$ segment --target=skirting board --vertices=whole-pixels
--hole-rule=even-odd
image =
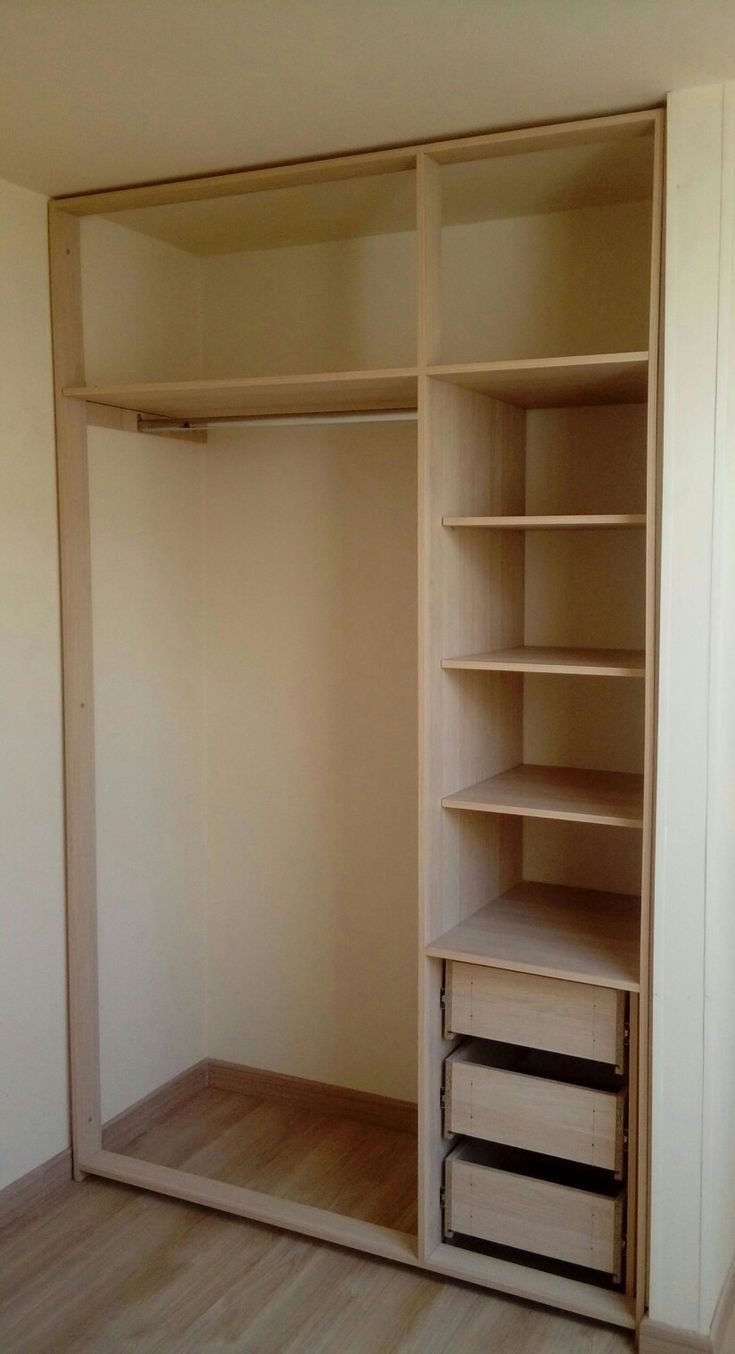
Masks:
[[[52,1197],[72,1180],[72,1164],[71,1149],[67,1148],[41,1164],[0,1191],[0,1229],[29,1212],[33,1211]]]
[[[714,1354],[732,1354],[735,1349],[735,1259],[733,1261],[720,1295],[713,1319],[710,1334]]]
[[[701,1335],[644,1318],[640,1331],[639,1354],[735,1354],[735,1262],[733,1262],[722,1289],[712,1322],[709,1335]]]
[[[640,1329],[639,1344],[639,1354],[713,1354],[714,1348],[710,1336],[704,1336],[644,1318]]]
[[[258,1098],[281,1098],[327,1114],[355,1119],[399,1131],[417,1133],[417,1104],[379,1095],[218,1060],[210,1059],[208,1065],[208,1085],[218,1089],[227,1090]]]
[[[153,1126],[161,1119],[207,1086],[208,1063],[206,1059],[186,1070],[105,1123],[102,1128],[103,1147],[110,1151],[116,1151]],[[43,1204],[72,1180],[72,1159],[71,1148],[67,1148],[32,1170],[0,1191],[0,1228]]]
[[[152,1127],[162,1119],[208,1085],[208,1060],[204,1059],[173,1078],[102,1125],[102,1143],[105,1150],[115,1152]]]

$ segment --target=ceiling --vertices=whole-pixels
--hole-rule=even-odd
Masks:
[[[0,177],[54,195],[202,173],[647,106],[661,101],[671,89],[735,78],[735,11],[732,0],[0,0]]]

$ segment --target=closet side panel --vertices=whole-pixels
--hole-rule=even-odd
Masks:
[[[201,522],[202,447],[90,427],[89,444],[95,696],[102,1117],[106,1120],[204,1057],[204,807],[202,567]]]
[[[416,451],[413,425],[385,425],[344,428],[267,429],[210,433],[206,473],[208,858],[209,894],[209,1056],[407,1100],[416,1099],[416,522]]]

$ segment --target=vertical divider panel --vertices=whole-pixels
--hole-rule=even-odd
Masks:
[[[459,532],[442,526],[442,516],[475,512],[506,513],[521,512],[524,496],[525,418],[523,411],[443,381],[422,377],[419,390],[420,580],[421,759],[420,780],[420,966],[419,1253],[428,1256],[442,1240],[440,1201],[443,1160],[448,1147],[442,1136],[440,1099],[443,1061],[449,1046],[443,1038],[440,1002],[442,964],[423,955],[425,945],[521,877],[522,821],[497,815],[452,814],[441,808],[441,797],[522,761],[522,675],[443,671],[440,662],[445,657],[523,642],[523,533]]]
[[[654,114],[653,208],[652,215],[650,287],[647,446],[646,608],[645,637],[646,649],[644,783],[641,900],[641,943],[640,964],[641,990],[637,1036],[637,1160],[636,1164],[637,1254],[637,1321],[641,1320],[647,1307],[650,1149],[650,1055],[651,949],[653,862],[653,833],[655,797],[658,669],[657,658],[659,545],[658,470],[661,442],[659,406],[659,352],[662,316],[661,266],[662,257],[665,115],[661,109]]]
[[[627,1183],[625,1205],[626,1248],[625,1257],[625,1290],[627,1295],[634,1299],[639,1291],[638,1260],[640,1247],[645,1251],[644,1237],[640,1236],[637,1224],[639,1197],[639,1135],[641,1103],[639,1093],[641,1071],[639,1058],[640,1040],[640,1013],[641,1003],[639,994],[630,994],[628,1024],[629,1030],[628,1083],[627,1136]]]
[[[441,170],[437,162],[424,152],[417,155],[417,220],[418,242],[418,363],[423,367],[440,361],[441,340]]]
[[[84,1164],[101,1149],[98,991],[93,654],[90,534],[86,416],[85,403],[64,397],[65,386],[84,384],[78,219],[51,205],[49,211],[49,235],[60,548],[65,772],[65,817],[72,1133],[75,1178],[82,1178]]]

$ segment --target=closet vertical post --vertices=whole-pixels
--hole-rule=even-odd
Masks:
[[[60,551],[65,775],[65,843],[66,857],[72,1140],[75,1179],[83,1179],[84,1164],[101,1149],[97,940],[94,692],[91,561],[86,416],[86,405],[64,395],[64,388],[84,382],[79,235],[79,219],[50,204],[49,231]]]
[[[636,1135],[637,1167],[634,1187],[637,1211],[637,1251],[635,1264],[637,1276],[636,1320],[641,1321],[647,1306],[649,1211],[650,1100],[650,1025],[653,906],[653,851],[655,800],[658,667],[658,617],[660,517],[659,506],[659,459],[663,442],[660,426],[662,411],[659,399],[660,365],[659,361],[663,316],[663,298],[661,280],[663,238],[663,204],[665,153],[665,121],[662,109],[653,113],[653,193],[652,208],[647,409],[646,525],[645,713],[644,780],[642,852],[640,955],[641,993],[638,1014],[637,1072],[638,1102],[633,1126]]]
[[[436,1102],[442,1090],[436,1079],[436,1021],[442,981],[442,964],[425,958],[425,947],[430,938],[430,900],[432,892],[431,837],[435,818],[436,774],[430,762],[433,708],[432,691],[437,675],[432,651],[433,583],[431,567],[433,534],[430,453],[430,383],[426,375],[427,363],[438,359],[440,310],[441,187],[439,165],[422,151],[417,155],[417,333],[418,361],[418,664],[419,686],[418,717],[419,776],[418,891],[418,1247],[419,1257],[426,1260],[441,1242],[441,1216],[436,1204],[441,1183],[434,1163],[441,1158],[441,1126]]]

